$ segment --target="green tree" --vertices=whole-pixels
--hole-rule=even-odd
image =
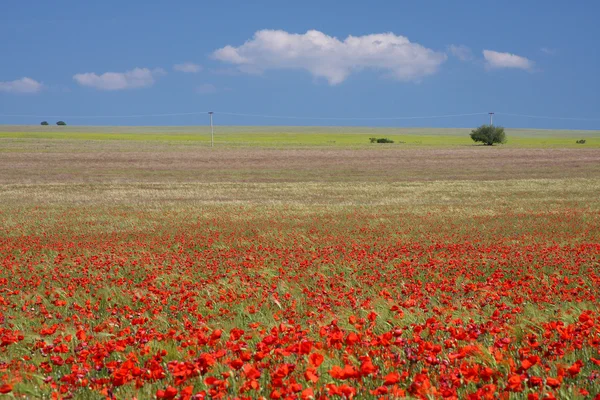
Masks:
[[[50,124],[46,121],[42,121],[41,124],[41,125],[46,126]]]
[[[475,142],[481,142],[485,144],[491,146],[494,144],[499,143],[499,144],[506,143],[506,135],[503,127],[490,125],[483,125],[472,131],[470,135],[471,139]]]
[[[66,126],[67,124],[63,121],[59,121],[55,124],[61,126]]]

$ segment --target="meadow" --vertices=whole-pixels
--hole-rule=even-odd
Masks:
[[[368,146],[370,137],[386,137],[395,141],[395,147],[428,147],[471,146],[472,142],[468,135],[472,129],[462,128],[399,128],[284,126],[215,126],[215,143],[226,147],[237,146],[247,147],[258,146],[262,147],[303,146],[360,147]],[[0,127],[0,138],[25,139],[59,139],[82,140],[116,140],[146,142],[153,141],[165,142],[202,143],[208,145],[210,141],[210,129],[206,126],[107,126],[103,127],[87,126],[15,126],[5,125]],[[585,139],[587,148],[600,148],[600,131],[517,129],[508,129],[507,133],[510,139],[504,147],[571,147],[580,148],[576,140]]]
[[[461,398],[478,399],[595,398],[600,392],[600,132],[508,130],[509,144],[491,147],[470,144],[469,130],[261,127],[219,127],[214,148],[210,148],[206,127],[47,127],[2,127],[0,131],[0,392],[9,398],[151,398],[330,399]],[[368,144],[372,136],[393,138],[394,144]]]

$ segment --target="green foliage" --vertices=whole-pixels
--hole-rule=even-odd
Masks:
[[[46,121],[42,121],[41,124],[42,126],[46,126],[50,124]]]
[[[56,124],[56,125],[61,126],[66,126],[67,124],[63,121],[58,121]]]
[[[390,139],[386,138],[377,138],[371,137],[373,138],[369,138],[371,144],[372,143],[394,143],[394,141]]]
[[[577,140],[576,143],[579,144],[585,144],[586,142],[586,140],[584,139],[580,139],[582,140]]]
[[[503,127],[490,125],[482,125],[470,133],[471,139],[475,142],[480,142],[490,146],[497,143],[501,144],[506,142],[506,135]]]

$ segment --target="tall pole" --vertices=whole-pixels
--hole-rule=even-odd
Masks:
[[[490,126],[493,126],[493,118],[494,112],[489,112],[490,118]]]
[[[209,112],[210,120],[211,139],[211,147],[215,146],[214,145],[214,138],[213,121],[213,111]]]

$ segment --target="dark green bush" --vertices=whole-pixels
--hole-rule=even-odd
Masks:
[[[585,144],[586,142],[586,140],[584,139],[580,139],[582,140],[577,140],[576,143],[579,144]]]
[[[390,139],[386,138],[369,138],[370,142],[371,143],[394,143],[394,141]]]
[[[66,126],[67,124],[63,121],[59,121],[55,124],[61,126]]]
[[[477,142],[481,142],[485,144],[490,146],[497,143],[501,144],[506,142],[506,135],[503,127],[496,126],[490,125],[483,125],[478,128],[472,131],[470,135],[473,141]]]
[[[42,121],[41,124],[42,126],[46,126],[50,124],[46,121]]]

